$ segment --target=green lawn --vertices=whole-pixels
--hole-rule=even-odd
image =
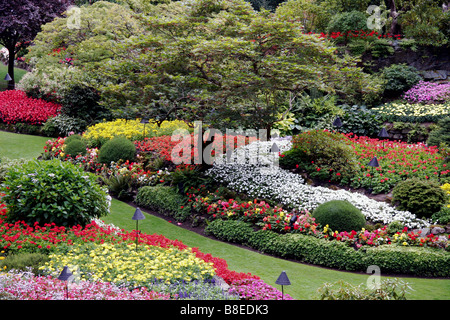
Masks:
[[[4,157],[12,159],[17,159],[22,158],[29,159],[38,157],[43,151],[44,144],[49,138],[38,136],[26,135],[0,131],[0,158]]]
[[[286,271],[292,285],[284,288],[285,293],[289,294],[297,299],[312,299],[317,289],[325,282],[332,282],[343,280],[356,285],[367,282],[370,274],[344,272],[283,260],[207,238],[186,230],[175,224],[154,216],[146,214],[146,219],[139,223],[139,229],[143,232],[150,234],[156,233],[161,234],[171,239],[177,239],[191,247],[198,247],[201,251],[226,260],[230,269],[242,272],[248,272],[259,276],[268,284],[278,287],[275,282],[281,271]],[[0,156],[5,156],[11,158],[34,158],[40,154],[47,138],[9,133],[0,131]],[[450,300],[450,279],[436,279],[404,278],[414,290],[407,299],[426,300]],[[111,223],[127,230],[135,229],[135,221],[131,220],[135,209],[131,206],[117,200],[113,200],[110,214],[102,219],[107,223]]]
[[[7,81],[4,80],[6,75],[8,71],[8,67],[2,63],[0,63],[0,91],[5,90],[7,87]],[[26,70],[15,68],[15,72],[14,70],[15,76],[15,83],[17,84],[27,72]]]

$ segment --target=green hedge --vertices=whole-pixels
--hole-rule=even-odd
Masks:
[[[285,258],[295,259],[302,262],[350,271],[360,271],[365,272],[370,265],[377,265],[384,274],[405,274],[430,277],[450,277],[450,254],[442,249],[410,247],[406,248],[393,245],[385,245],[377,247],[367,247],[357,250],[342,242],[327,240],[301,234],[278,234],[269,230],[253,231],[250,225],[241,221],[227,220],[215,220],[210,223],[205,230],[209,234],[221,240],[237,242],[262,252]]]
[[[186,201],[185,197],[177,192],[175,188],[161,185],[155,186],[146,186],[139,189],[135,201],[137,205],[138,205],[174,218],[178,221],[185,221],[190,215],[190,207],[186,205]]]

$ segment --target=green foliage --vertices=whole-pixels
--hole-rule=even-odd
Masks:
[[[16,159],[0,158],[0,183],[3,182],[4,179],[6,175],[11,167],[16,166],[18,167],[30,160],[22,159]]]
[[[276,12],[277,15],[294,20],[301,20],[305,32],[324,32],[326,29],[328,23],[332,16],[328,6],[322,2],[320,3],[316,1],[302,0],[289,0],[282,3],[277,7]]]
[[[450,223],[450,208],[446,206],[444,206],[441,210],[435,213],[431,216],[431,220],[440,224],[445,225]]]
[[[411,289],[407,283],[397,279],[388,279],[380,282],[379,287],[375,287],[370,289],[362,284],[358,286],[354,286],[341,280],[334,283],[324,283],[317,291],[319,300],[406,300],[406,295]]]
[[[408,90],[420,81],[421,79],[417,69],[411,66],[404,64],[393,64],[382,69],[382,73],[386,81],[385,90],[385,94],[389,96],[397,96],[404,92]]]
[[[0,269],[6,271],[13,270],[29,271],[30,269],[36,275],[40,274],[39,268],[43,264],[51,259],[46,255],[41,253],[17,253],[15,254],[11,254],[6,256],[5,260],[0,260]]]
[[[402,232],[404,228],[404,224],[400,221],[395,220],[388,224],[387,229],[388,233],[390,234],[394,234],[398,232]]]
[[[120,160],[126,161],[127,160],[131,161],[135,159],[136,155],[136,147],[133,142],[122,136],[117,136],[103,144],[99,151],[98,162],[108,164],[112,162],[117,162]]]
[[[78,155],[85,155],[87,151],[87,146],[86,142],[80,139],[72,139],[72,140],[67,143],[68,142],[65,142],[64,153],[74,158]]]
[[[428,145],[440,146],[442,144],[446,144],[444,145],[450,146],[450,117],[444,117],[446,118],[442,118],[438,123],[438,126],[430,132],[427,142]]]
[[[441,6],[442,1],[434,0],[413,0],[404,5],[405,11],[399,15],[399,22],[406,37],[415,39],[418,45],[427,46],[442,46],[448,44],[449,40],[448,26],[449,26],[449,12],[444,12]]]
[[[6,175],[0,191],[6,194],[1,200],[8,205],[8,221],[21,221],[31,225],[35,222],[43,223],[54,223],[61,226],[85,225],[90,222],[92,218],[98,218],[109,213],[109,197],[106,193],[96,182],[96,177],[92,174],[85,172],[80,168],[68,162],[62,162],[56,159],[47,161],[30,161],[20,166],[12,167]]]
[[[250,223],[238,220],[233,220],[230,222],[220,219],[216,219],[208,224],[205,230],[205,234],[210,235],[214,235],[215,237],[224,241],[241,244],[245,244],[252,235],[254,230]]]
[[[79,134],[73,134],[68,136],[67,136],[64,141],[64,142],[66,145],[75,140],[82,140],[82,136]]]
[[[428,180],[423,180],[416,178],[412,178],[400,182],[394,187],[392,192],[393,196],[393,202],[397,204],[399,209],[403,210],[407,210],[421,218],[421,217],[430,218],[435,213],[441,210],[444,204],[448,201],[448,197],[445,191],[441,188],[437,182]]]
[[[116,174],[108,177],[102,177],[103,182],[107,185],[109,191],[112,195],[116,196],[118,200],[127,201],[132,200],[133,194],[133,177],[129,174]]]
[[[89,123],[110,117],[105,108],[99,105],[100,96],[98,91],[93,88],[83,85],[75,84],[66,91],[60,102],[62,105],[61,113],[68,117],[81,119]]]
[[[355,10],[351,11],[340,13],[334,15],[329,22],[327,29],[328,33],[337,32],[346,34],[350,31],[358,30],[362,30],[366,31],[368,30],[367,25],[367,16],[361,11]]]
[[[332,200],[319,205],[313,212],[313,216],[317,222],[323,226],[329,225],[330,228],[335,231],[347,231],[349,232],[353,230],[358,231],[362,229],[366,222],[365,218],[361,211],[349,202],[344,200]]]
[[[139,189],[136,198],[136,204],[145,207],[163,214],[172,217],[178,221],[185,221],[190,215],[190,207],[186,204],[186,200],[184,196],[178,193],[176,189],[172,187],[160,185],[155,186],[146,186]]]
[[[405,247],[390,245],[385,245],[378,247],[368,247],[364,250],[357,250],[342,242],[323,239],[301,234],[280,234],[267,230],[259,230],[253,232],[243,243],[256,250],[277,256],[297,260],[303,262],[344,270],[366,272],[368,266],[377,265],[386,273],[397,274],[406,274],[418,276],[448,277],[450,273],[448,266],[450,255],[444,250],[432,248]],[[228,230],[227,224],[234,226],[237,221],[229,220],[224,220],[213,225],[209,230],[212,235],[217,234],[226,237],[225,232],[219,229]],[[238,240],[237,236],[233,239]]]
[[[369,109],[364,106],[352,105],[354,106],[344,105],[339,106],[344,112],[341,118],[343,125],[339,130],[340,132],[345,133],[349,133],[351,132],[360,136],[367,136],[374,137],[378,134],[383,123],[381,116],[373,112]]]
[[[293,147],[290,151],[286,152],[279,162],[282,167],[293,168],[296,164],[301,168],[306,168],[311,174],[311,176],[332,181],[339,181],[343,179],[349,179],[355,175],[359,169],[352,147],[347,144],[342,139],[342,135],[323,130],[311,130],[293,137]]]

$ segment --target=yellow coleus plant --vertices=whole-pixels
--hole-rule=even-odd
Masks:
[[[215,270],[212,263],[208,263],[198,258],[188,249],[181,250],[177,248],[164,248],[148,245],[138,245],[122,243],[116,244],[105,243],[99,244],[88,243],[74,246],[66,253],[54,253],[49,256],[50,261],[40,268],[46,273],[57,277],[64,266],[68,266],[77,279],[108,282],[130,286],[148,286],[156,279],[169,283],[179,281],[186,281],[210,279],[214,276]]]
[[[193,130],[183,121],[178,120],[168,121],[163,121],[159,126],[154,120],[149,120],[149,123],[144,126],[144,124],[140,123],[140,119],[132,120],[119,119],[112,121],[99,123],[92,126],[88,127],[83,135],[84,138],[89,141],[91,146],[100,146],[105,142],[117,136],[124,136],[132,141],[145,139],[143,137],[152,137],[166,135],[171,135],[175,130],[180,129]]]

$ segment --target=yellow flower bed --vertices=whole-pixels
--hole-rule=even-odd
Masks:
[[[83,136],[88,141],[90,146],[99,146],[116,136],[124,136],[132,141],[141,140],[145,137],[152,137],[166,135],[171,135],[177,129],[190,129],[188,125],[183,121],[178,120],[170,121],[163,121],[159,127],[154,121],[150,120],[148,124],[145,125],[145,134],[144,131],[144,124],[140,123],[140,119],[134,120],[117,119],[116,121],[104,122],[88,127]]]
[[[215,272],[213,265],[198,258],[189,250],[181,250],[174,248],[167,249],[155,246],[145,245],[140,245],[136,248],[134,244],[112,244],[108,243],[100,244],[89,243],[72,247],[67,253],[50,254],[50,261],[40,268],[48,274],[57,277],[64,266],[68,266],[76,279],[109,282],[131,286],[148,286],[156,279],[167,282],[186,281],[211,279]]]
[[[440,187],[445,191],[446,191],[447,194],[450,195],[450,183],[446,183]],[[450,203],[448,203],[447,206],[448,207],[450,208]]]

